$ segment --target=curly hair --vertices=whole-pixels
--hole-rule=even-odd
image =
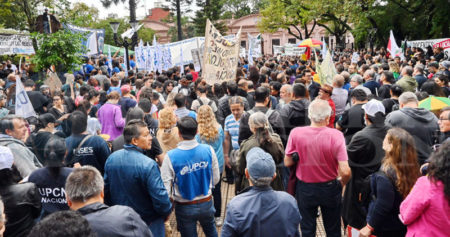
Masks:
[[[203,105],[198,108],[197,120],[198,122],[198,132],[200,136],[201,139],[206,141],[207,142],[212,142],[219,138],[218,137],[218,131],[216,119],[214,113],[212,109],[209,105]]]
[[[434,182],[441,181],[444,185],[444,192],[447,200],[450,204],[450,140],[442,144],[436,152],[431,155],[430,160],[428,175],[429,179]]]
[[[177,121],[176,120],[173,109],[169,108],[163,108],[159,113],[159,129],[169,129],[173,128]]]
[[[395,183],[396,188],[404,199],[408,195],[420,175],[414,139],[406,130],[399,128],[393,128],[388,130],[386,137],[387,141],[392,147],[389,151],[387,151],[383,161],[381,170],[385,172]]]
[[[388,64],[391,72],[393,72],[400,73],[400,69],[398,64],[395,62],[389,62]]]

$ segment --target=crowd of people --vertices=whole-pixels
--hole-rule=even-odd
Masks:
[[[206,236],[316,236],[317,218],[321,216],[327,236],[358,235],[362,237],[375,236],[448,236],[450,221],[450,106],[433,110],[419,108],[419,101],[432,96],[449,98],[450,61],[446,61],[439,50],[425,53],[422,49],[408,47],[403,60],[399,57],[391,58],[382,48],[375,50],[339,50],[333,53],[336,74],[328,85],[322,82],[315,65],[323,56],[304,61],[297,57],[264,55],[250,66],[245,58],[240,59],[235,80],[213,83],[215,78],[205,78],[190,64],[184,68],[174,67],[162,72],[147,72],[137,69],[132,55],[129,60],[131,68],[126,70],[123,58],[117,57],[110,61],[104,55],[86,59],[80,70],[61,78],[64,85],[57,89],[38,83],[30,65],[23,63],[19,69],[10,60],[2,63],[0,71],[0,236],[168,236],[174,231],[168,221],[171,215],[175,215],[177,231],[183,236],[197,236],[198,222]],[[17,81],[22,82],[37,117],[24,118],[15,113]],[[224,209],[221,188],[223,184],[234,185],[235,196]],[[352,56],[354,52],[360,53],[357,61]]]

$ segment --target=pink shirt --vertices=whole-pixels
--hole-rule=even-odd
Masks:
[[[308,183],[315,183],[331,181],[337,178],[338,174],[338,161],[347,161],[348,159],[344,137],[342,133],[338,130],[326,127],[322,127],[318,128],[314,127],[297,127],[291,131],[286,148],[286,155],[291,155],[295,152],[297,152],[299,156],[299,161],[297,164],[296,175],[299,180]]]
[[[433,183],[428,177],[424,176],[418,179],[410,193],[401,204],[400,209],[400,218],[407,227],[407,236],[422,236],[445,237],[449,236],[450,224],[450,210],[449,203],[444,194],[444,184],[440,181]]]

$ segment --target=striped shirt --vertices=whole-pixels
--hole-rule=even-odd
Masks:
[[[231,137],[232,145],[233,150],[238,150],[239,148],[238,137],[239,139],[239,121],[236,121],[234,116],[232,115],[234,114],[231,114],[226,117],[224,125],[224,131],[229,133]]]

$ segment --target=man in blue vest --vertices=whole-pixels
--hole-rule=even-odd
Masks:
[[[219,182],[220,176],[216,154],[211,146],[203,144],[199,144],[195,139],[197,132],[197,123],[190,115],[179,119],[177,125],[181,141],[176,148],[168,152],[163,162],[161,169],[161,175],[165,186],[170,196],[175,201],[175,213],[177,222],[177,226],[182,236],[197,236],[197,221],[199,221],[206,236],[210,237],[214,237],[218,235],[215,225],[214,217],[215,209],[213,203],[211,189]]]
[[[131,207],[140,215],[142,219],[148,226],[154,236],[165,237],[164,221],[168,218],[172,210],[172,206],[167,192],[162,181],[158,165],[155,161],[143,154],[144,150],[151,150],[152,137],[147,127],[147,124],[141,120],[130,120],[124,129],[123,134],[125,143],[124,148],[115,152],[108,157],[105,166],[105,172],[104,176],[105,182],[105,203],[108,205],[122,205]]]

